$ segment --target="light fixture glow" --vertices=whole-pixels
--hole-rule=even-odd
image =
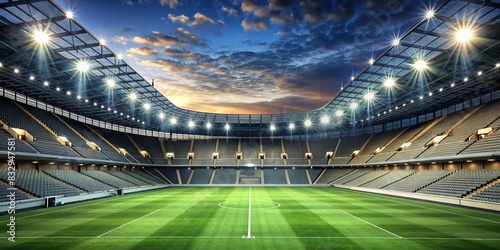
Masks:
[[[496,66],[494,67],[499,68],[500,67],[500,63],[496,63]],[[1,62],[0,64],[0,68],[2,66]]]
[[[0,63],[0,67],[3,67],[3,65],[4,64]],[[498,68],[498,63],[497,66]]]
[[[108,87],[113,88],[115,85],[115,80],[111,78],[107,78],[109,79],[106,79],[106,83]]]
[[[227,132],[230,128],[230,125],[228,124],[227,123],[224,127]]]
[[[128,97],[129,97],[129,99],[133,101],[137,100],[137,94],[135,92],[131,92],[133,93],[130,93]]]
[[[70,93],[72,92],[68,91],[65,93],[69,96],[72,94]]]
[[[480,76],[484,73],[481,71],[480,71],[476,74],[479,76]]]
[[[17,75],[20,71],[18,70],[20,69],[15,68],[14,71]]]
[[[29,76],[31,77],[28,79],[33,80],[36,78],[34,76]]]
[[[323,124],[327,124],[329,121],[328,115],[327,117],[326,115],[321,118],[321,123]]]
[[[195,125],[194,121],[190,120],[188,123],[188,127],[191,128],[193,128]]]
[[[78,61],[76,67],[77,65],[77,70],[81,72],[87,72],[89,70],[90,66],[88,62],[86,61]]]
[[[351,103],[350,106],[351,109],[357,109],[358,105],[357,103]]]
[[[50,84],[46,81],[45,80],[43,84],[45,85],[43,86],[48,86]]]
[[[270,129],[271,131],[275,131],[276,130],[276,126],[273,124],[271,124]]]
[[[56,87],[56,91],[60,91],[60,88],[58,87]]]
[[[400,39],[397,38],[393,40],[392,43],[393,46],[397,46],[400,45]]]
[[[35,40],[38,44],[45,44],[49,42],[49,35],[47,33],[40,31],[36,31],[33,36]]]
[[[335,113],[335,115],[338,117],[340,117],[345,113],[341,110],[337,110]]]
[[[428,10],[427,9],[425,16],[426,19],[430,19],[434,17],[435,13],[436,12],[432,9]]]
[[[123,55],[121,53],[117,55],[117,57],[120,61],[121,60],[123,59]]]
[[[212,124],[209,122],[206,123],[206,128],[209,129],[212,127]]]
[[[289,127],[290,130],[293,130],[295,128],[295,124],[294,123],[290,123],[288,127]]]
[[[145,110],[150,110],[151,106],[151,104],[149,103],[144,103],[143,106]]]
[[[450,87],[451,85],[451,87],[455,87],[455,83],[451,83]]]
[[[312,125],[312,121],[309,119],[307,119],[304,123],[305,127],[310,127]]]
[[[468,80],[468,77],[466,77],[462,80],[465,82],[469,81]]]
[[[470,28],[465,28],[458,30],[456,33],[455,38],[458,42],[463,43],[467,42],[472,38],[473,34]]]
[[[419,59],[420,60],[416,60],[413,65],[414,68],[419,71],[425,70],[427,67],[427,62],[425,60]]]
[[[384,86],[390,88],[394,86],[395,84],[396,83],[394,78],[388,78],[384,81],[383,85],[384,83]]]
[[[106,44],[106,40],[104,39],[100,39],[99,42],[101,46],[107,45]]]
[[[74,16],[73,12],[69,11],[67,11],[66,14],[66,18],[71,19],[75,18],[74,17]]]
[[[164,119],[165,118],[165,114],[164,113],[160,113],[159,116],[160,119]]]
[[[173,117],[173,118],[170,119],[170,123],[173,125],[177,124],[177,119]]]
[[[370,92],[364,95],[364,99],[368,101],[373,100],[373,99],[375,96],[373,92]]]
[[[369,61],[369,64],[372,65],[373,65],[375,61],[372,57]]]

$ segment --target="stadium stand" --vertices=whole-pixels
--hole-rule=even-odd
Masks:
[[[309,141],[310,150],[313,155],[312,162],[312,164],[323,165],[327,164],[328,160],[325,156],[327,152],[333,152],[337,143],[337,139],[331,140],[333,139],[323,139],[325,140],[321,140]]]
[[[258,158],[260,150],[260,140],[258,139],[249,138],[245,138],[240,140],[242,155],[242,159],[240,159],[239,164],[241,166],[257,165],[260,166],[262,161]]]
[[[171,164],[174,165],[186,165],[188,162],[188,153],[190,152],[191,142],[192,141],[178,141],[166,140],[168,141],[164,141],[166,151],[175,153],[175,158],[171,160]]]
[[[165,179],[166,177],[166,181],[175,184],[180,184],[178,179],[176,169],[172,168],[168,167],[170,168],[159,167],[161,168],[152,168],[154,169],[148,168],[145,170],[154,175],[160,178],[161,179]],[[160,173],[157,172],[159,171]]]
[[[218,166],[235,166],[237,165],[236,154],[238,150],[238,141],[240,140],[234,139],[219,139],[218,147],[219,159],[217,159],[216,164]]]
[[[335,155],[334,158],[331,159],[330,164],[336,165],[337,164],[347,164],[352,159],[353,153],[356,150],[361,150],[361,149],[371,136],[372,135],[361,135],[357,136],[349,137],[349,139],[344,138],[343,141],[341,138],[341,140]]]
[[[1,182],[0,183],[0,203],[2,202],[6,202],[10,201],[10,197],[9,197],[14,191],[14,196],[16,200],[25,200],[30,199],[27,195],[19,190],[9,190],[7,189],[12,187]]]
[[[304,168],[291,168],[293,169],[288,168],[287,171],[289,176],[290,182],[290,184],[309,184],[309,183],[306,172],[308,170]]]
[[[427,186],[417,191],[419,193],[435,195],[448,196],[453,197],[460,198],[472,191],[496,179],[500,176],[500,170],[488,170],[482,169],[480,170],[460,170],[456,171],[442,179]]]
[[[44,170],[44,172],[53,177],[61,181],[77,187],[90,193],[103,191],[115,189],[111,186],[96,180],[92,178],[72,170],[55,170],[51,169],[49,170]]]
[[[16,172],[16,186],[27,192],[32,194],[38,197],[59,196],[72,196],[79,195],[85,192],[77,188],[59,181],[44,173],[38,171],[34,169],[17,169]],[[7,176],[7,169],[0,169],[0,178],[4,181],[8,181]]]
[[[211,168],[196,168],[192,169],[192,176],[190,181],[189,184],[209,184],[210,178],[211,178],[212,170]]]
[[[479,192],[471,197],[472,200],[487,201],[487,202],[500,203],[500,183],[497,183],[486,189]]]
[[[399,191],[406,192],[415,192],[420,189],[445,177],[451,174],[451,171],[443,170],[423,170],[425,171],[420,171],[413,175],[403,178],[399,181],[382,188],[386,189]]]
[[[202,166],[213,166],[214,164],[214,160],[212,156],[213,153],[215,152],[217,140],[209,139],[211,140],[194,140],[193,150],[195,154],[195,156],[191,163],[191,165]]]
[[[284,142],[285,152],[288,156],[288,159],[286,160],[287,164],[292,166],[297,165],[308,165],[308,161],[305,157],[305,153],[309,153],[307,149],[307,142],[305,141],[299,141],[285,140]],[[316,157],[313,154],[313,158]],[[324,156],[319,156],[322,157]]]
[[[130,135],[140,148],[141,148],[147,151],[150,155],[151,156],[150,161],[154,164],[160,164],[164,165],[168,164],[168,162],[165,157],[165,155],[162,151],[161,145],[163,142],[159,140],[159,138],[152,137],[146,136],[141,136],[130,134]]]
[[[123,171],[109,171],[105,173],[107,173],[121,179],[133,184],[136,186],[142,186],[151,185],[151,184],[127,173]]]
[[[286,184],[288,183],[286,179],[285,173],[285,169],[281,168],[271,169],[273,168],[265,168],[264,171],[264,184]]]
[[[135,185],[127,181],[117,177],[109,173],[110,171],[101,171],[83,170],[82,173],[83,174],[93,178],[116,188],[127,188],[134,187]]]
[[[236,184],[237,169],[233,168],[221,168],[223,169],[218,168],[215,170],[215,174],[213,179],[212,184]]]
[[[323,175],[322,174],[317,182],[317,184],[328,184],[342,178],[352,172],[356,171],[358,171],[351,168],[327,168],[326,170],[325,168]]]
[[[379,189],[391,184],[404,178],[416,172],[413,170],[393,170],[388,173],[389,174],[382,175],[376,178],[372,179],[372,180],[358,186],[369,188],[374,188]]]
[[[279,166],[284,165],[284,161],[281,157],[282,149],[281,150],[282,140],[272,139],[262,139],[262,145],[263,151],[265,154],[264,165],[271,166]]]

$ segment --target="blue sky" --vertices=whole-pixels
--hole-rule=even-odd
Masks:
[[[389,46],[393,38],[401,35],[417,23],[431,3],[405,0],[365,0],[361,1],[345,0],[334,1],[322,0],[211,0],[199,1],[177,0],[56,0],[62,7],[73,11],[76,19],[93,34],[106,40],[106,44],[116,53],[124,53],[125,60],[148,81],[155,80],[155,87],[178,107],[206,112],[241,114],[266,114],[304,111],[320,108],[328,102],[352,76],[359,72],[367,65],[370,58],[377,56]]]

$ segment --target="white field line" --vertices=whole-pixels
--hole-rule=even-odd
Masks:
[[[248,214],[248,223],[247,238],[251,238],[252,237],[251,234],[251,214],[252,202],[251,198],[252,198],[251,192],[252,190],[250,185],[249,194],[249,199],[248,203],[249,201]]]
[[[378,226],[365,220],[351,214],[347,212],[340,209],[338,209],[342,212],[350,216],[366,223],[383,231],[399,238],[403,238],[402,237],[389,231]]]
[[[457,213],[440,209],[432,208],[427,207],[418,205],[400,202],[388,199],[386,199],[374,196],[378,199],[388,201],[395,203],[402,204],[415,207],[442,212],[461,216],[475,219],[479,220],[486,221],[498,224],[500,224],[500,221],[496,221],[482,218],[468,215]],[[368,197],[375,197],[373,196],[366,195],[364,194],[358,193],[358,195],[360,195]],[[422,200],[422,202],[425,202],[425,200]]]
[[[329,207],[333,207],[329,204],[324,202],[322,203]]]
[[[154,211],[142,216],[131,221],[115,228],[108,231],[96,237],[99,238],[107,234],[116,230],[132,223],[138,220],[148,216],[157,212],[161,210],[159,209],[158,209]]]
[[[263,236],[258,238],[273,239],[376,239],[399,240],[461,240],[472,241],[500,241],[500,238],[456,238],[438,237],[434,238],[430,237],[406,237],[402,238],[388,237],[358,236],[309,236]],[[237,239],[242,237],[228,236],[152,236],[150,235],[140,236],[134,235],[136,236],[105,236],[98,239],[149,239],[147,238],[156,239]],[[16,238],[23,239],[97,239],[93,236],[42,236],[38,237],[34,236],[16,236]],[[0,237],[0,239],[7,239],[7,237]]]

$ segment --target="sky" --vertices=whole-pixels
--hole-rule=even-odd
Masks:
[[[289,113],[318,109],[328,103],[350,79],[367,66],[370,58],[378,56],[390,46],[392,39],[402,35],[420,21],[429,3],[409,0],[274,0],[127,0],[55,0],[58,4],[74,13],[75,19],[98,38],[105,39],[108,47],[116,53],[123,53],[125,61],[150,83],[154,78],[155,88],[173,103],[182,108],[203,112],[234,114],[266,114]]]

